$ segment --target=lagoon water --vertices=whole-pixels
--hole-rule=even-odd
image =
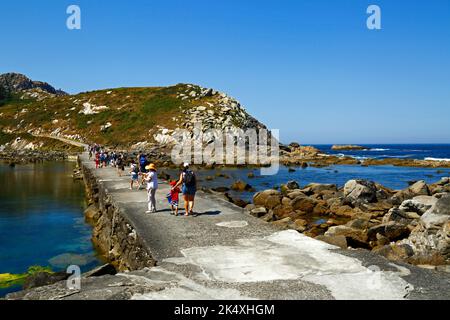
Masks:
[[[84,187],[83,182],[73,181],[71,174],[75,163],[65,162],[50,162],[42,164],[19,165],[14,168],[1,164],[0,167],[0,273],[24,273],[32,265],[48,266],[57,271],[65,270],[68,265],[73,264],[80,265],[82,272],[86,271],[100,264],[100,260],[96,255],[91,242],[92,228],[84,220],[83,212],[86,206],[84,198]],[[0,296],[21,288],[16,286],[0,290]]]

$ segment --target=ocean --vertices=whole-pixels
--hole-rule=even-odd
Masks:
[[[359,145],[366,148],[365,150],[359,150],[337,151],[331,149],[332,145],[315,145],[313,146],[328,154],[353,157],[357,159],[362,160],[369,158],[381,159],[390,158],[411,159],[445,161],[450,161],[450,144],[374,144],[369,144],[365,145]]]

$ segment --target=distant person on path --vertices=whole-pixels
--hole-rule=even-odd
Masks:
[[[146,170],[150,171],[149,172],[144,174],[143,173],[144,179],[147,183],[148,205],[148,211],[145,212],[147,213],[155,213],[156,211],[156,201],[155,197],[156,191],[158,188],[158,182],[156,168],[155,164],[151,164],[146,167]]]
[[[100,165],[100,154],[97,152],[95,155],[95,159],[96,169],[98,169]]]
[[[182,191],[185,204],[185,216],[193,215],[194,201],[197,188],[197,184],[196,177],[193,171],[189,169],[189,163],[184,163],[182,172],[181,172],[179,181],[175,185],[172,189],[176,188],[180,185],[182,185]]]
[[[142,179],[139,185],[139,190],[143,184],[144,186],[145,181],[144,180],[144,174],[148,173],[147,172],[146,166],[148,165],[147,159],[145,154],[141,151],[138,157],[139,170],[141,174]]]
[[[181,192],[179,188],[177,187],[175,187],[177,183],[177,181],[172,181],[171,183],[170,181],[170,186],[176,188],[172,188],[170,192],[167,197],[169,204],[171,207],[171,213],[176,216],[178,216],[179,192],[180,193]]]
[[[132,160],[131,165],[131,172],[130,170],[131,175],[130,190],[134,190],[133,189],[134,182],[136,182],[138,186],[138,190],[139,188],[139,180],[138,182],[139,175],[139,171],[138,167],[134,162],[134,160]]]
[[[117,159],[117,168],[119,177],[121,177],[125,169],[125,162],[123,154],[120,154]]]

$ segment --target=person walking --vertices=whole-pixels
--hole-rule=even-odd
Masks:
[[[133,189],[134,182],[136,182],[138,186],[137,187],[139,190],[139,184],[138,180],[139,176],[139,171],[138,167],[134,162],[134,160],[132,160],[131,165],[131,172],[130,170],[131,177],[130,186],[130,190],[134,190]]]
[[[156,211],[156,201],[155,194],[156,196],[156,191],[158,188],[158,181],[157,176],[156,167],[153,163],[145,167],[145,169],[148,170],[148,173],[143,173],[144,179],[147,183],[148,206],[148,211],[147,209],[146,213],[155,213]]]
[[[123,154],[120,154],[117,159],[117,169],[119,177],[121,177],[125,169],[125,162]]]
[[[146,155],[141,151],[138,157],[139,170],[141,175],[141,180],[139,186],[139,191],[144,184],[145,184],[144,175],[148,172],[146,168],[148,164]]]
[[[97,151],[95,154],[95,161],[96,169],[98,169],[100,165],[100,155]]]
[[[179,180],[172,188],[172,190],[176,189],[178,186],[182,185],[182,191],[185,207],[185,216],[194,215],[193,211],[195,199],[195,195],[197,190],[197,182],[196,177],[193,171],[189,169],[189,163],[184,163],[182,172],[181,172]]]

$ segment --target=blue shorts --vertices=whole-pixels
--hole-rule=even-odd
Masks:
[[[133,182],[134,181],[138,181],[138,174],[133,174],[132,177]]]
[[[184,184],[183,183],[182,190],[182,194],[185,195],[195,196],[196,192],[196,186],[187,186]]]

